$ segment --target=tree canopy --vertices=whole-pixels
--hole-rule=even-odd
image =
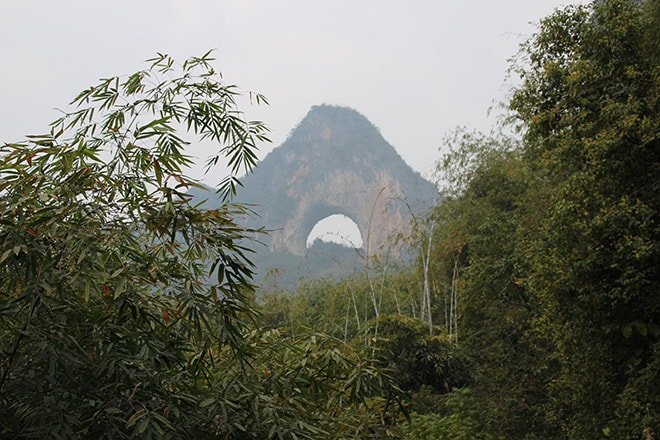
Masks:
[[[145,433],[185,436],[206,428],[190,409],[199,403],[193,392],[212,372],[212,365],[229,350],[241,357],[243,329],[254,312],[251,302],[251,265],[242,242],[249,233],[234,220],[246,210],[228,202],[239,172],[254,167],[257,142],[265,140],[266,128],[262,123],[246,121],[236,104],[237,89],[224,83],[211,66],[209,54],[179,64],[164,54],[150,60],[150,68],[124,78],[111,77],[82,92],[73,102],[75,109],[53,123],[48,134],[27,137],[28,142],[3,144],[0,153],[0,279],[2,294],[0,310],[0,431],[2,435],[23,438],[123,438]],[[181,126],[198,139],[211,138],[221,146],[208,165],[225,159],[231,172],[220,188],[227,200],[220,209],[210,210],[193,205],[187,190],[199,183],[185,174],[191,159],[183,149],[191,142],[180,135]]]
[[[659,431],[658,363],[660,303],[657,298],[659,249],[660,79],[657,38],[658,2],[612,0],[561,9],[542,21],[538,33],[524,45],[516,69],[523,82],[511,95],[511,121],[523,134],[519,142],[458,135],[455,150],[442,165],[454,175],[457,190],[444,206],[447,229],[456,232],[438,241],[436,262],[455,261],[457,248],[461,257],[462,319],[465,344],[474,357],[476,367],[474,389],[480,395],[494,432],[509,438],[653,438]]]

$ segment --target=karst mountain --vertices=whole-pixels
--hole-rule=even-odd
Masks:
[[[386,141],[376,127],[357,111],[346,107],[320,105],[313,107],[283,143],[264,157],[252,173],[244,177],[235,199],[238,203],[249,204],[257,215],[245,220],[249,227],[264,227],[270,231],[268,236],[259,238],[265,245],[257,248],[256,262],[261,273],[276,269],[280,272],[295,269],[297,277],[331,274],[337,272],[333,266],[342,266],[344,271],[356,262],[341,264],[324,262],[320,254],[331,254],[335,261],[349,255],[355,261],[355,255],[369,256],[391,252],[397,256],[400,251],[392,246],[392,236],[409,232],[413,212],[420,213],[432,206],[438,195],[435,185],[423,178],[404,162],[393,146]],[[345,215],[358,226],[364,245],[359,251],[342,249],[341,246],[326,244],[307,249],[307,237],[316,223],[333,214]]]

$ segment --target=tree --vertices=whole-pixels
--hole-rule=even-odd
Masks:
[[[217,388],[223,391],[204,401],[203,405],[213,417],[209,417],[219,428],[217,432],[227,438],[286,439],[371,439],[388,437],[383,432],[387,430],[386,416],[396,404],[398,396],[394,387],[394,380],[372,359],[338,339],[323,333],[314,332],[298,333],[293,339],[275,331],[253,331],[246,337],[253,349],[249,368],[244,368],[227,358],[218,368],[217,379],[222,385]],[[389,404],[382,404],[384,390],[389,390]]]
[[[660,156],[660,70],[658,66],[658,1],[605,0],[596,2],[590,7],[568,7],[542,21],[538,34],[526,45],[527,62],[520,71],[524,82],[514,95],[510,106],[524,129],[525,159],[533,169],[535,194],[542,211],[536,237],[528,242],[529,272],[525,283],[538,297],[543,311],[538,328],[555,344],[560,373],[549,386],[552,412],[567,438],[593,438],[599,436],[632,439],[660,435],[659,394],[657,384],[658,351],[660,340],[659,266]]]
[[[546,401],[545,385],[551,371],[547,358],[550,349],[534,329],[534,321],[539,312],[534,296],[523,282],[526,275],[526,245],[538,217],[536,200],[530,196],[528,165],[522,160],[519,141],[505,137],[491,137],[458,129],[448,139],[449,151],[439,164],[438,170],[444,181],[447,197],[437,209],[439,220],[432,257],[436,278],[450,289],[460,289],[461,300],[458,309],[461,336],[459,344],[471,360],[471,395],[478,400],[482,426],[493,436],[507,438],[522,438],[533,433],[541,438],[553,437],[556,433],[544,422],[542,406]]]
[[[243,241],[254,232],[241,228],[235,220],[247,210],[230,202],[240,174],[255,166],[257,142],[267,140],[263,123],[247,121],[237,106],[237,88],[225,84],[210,63],[210,53],[178,64],[165,54],[149,60],[151,67],[124,78],[111,77],[82,92],[73,102],[76,108],[53,123],[49,134],[28,137],[27,142],[3,144],[0,153],[0,436],[16,438],[107,438],[150,437],[185,438],[215,435],[204,413],[197,410],[200,399],[212,392],[212,370],[219,357],[244,355],[242,332],[254,311],[250,303],[252,270]],[[225,159],[230,171],[219,187],[225,202],[216,210],[193,205],[187,190],[200,184],[185,173],[192,160],[184,151],[193,141],[206,139],[218,143],[219,151],[207,161],[207,169]],[[255,94],[257,103],[265,98]]]
[[[464,360],[453,342],[445,335],[428,335],[428,324],[423,320],[403,315],[382,315],[378,321],[372,319],[368,324],[372,326],[379,325],[379,336],[372,339],[371,344],[376,350],[375,355],[391,372],[401,390],[409,393],[417,391],[424,386],[432,388],[435,393],[442,394],[450,392],[453,388],[466,386],[468,380]]]

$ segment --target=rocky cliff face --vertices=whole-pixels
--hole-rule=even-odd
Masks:
[[[332,214],[344,214],[357,224],[363,238],[365,252],[372,255],[388,247],[388,237],[394,232],[407,232],[411,218],[410,209],[421,210],[430,206],[438,198],[435,186],[421,177],[408,166],[366,118],[353,109],[323,105],[314,107],[280,147],[276,148],[261,161],[253,174],[245,177],[237,196],[237,202],[253,204],[260,217],[249,220],[252,226],[264,226],[271,231],[267,244],[272,252],[286,251],[296,255],[304,255],[306,251],[306,238],[318,221]]]

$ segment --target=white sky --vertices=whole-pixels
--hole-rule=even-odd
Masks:
[[[62,108],[80,91],[104,77],[129,74],[146,67],[143,61],[161,51],[182,60],[215,49],[215,67],[223,73],[226,82],[266,95],[272,105],[264,108],[243,107],[250,118],[264,120],[271,129],[272,144],[262,146],[260,157],[281,144],[314,104],[337,104],[354,108],[379,127],[384,137],[415,170],[428,177],[439,157],[443,136],[457,126],[467,126],[487,132],[494,124],[495,116],[488,117],[488,109],[505,96],[507,59],[516,53],[518,44],[534,32],[536,21],[571,1],[547,0],[111,0],[1,0],[0,7],[1,40],[0,45],[0,142],[20,141],[25,135],[46,132],[48,123],[60,115],[53,109]],[[215,185],[221,178],[214,176],[206,180]]]

